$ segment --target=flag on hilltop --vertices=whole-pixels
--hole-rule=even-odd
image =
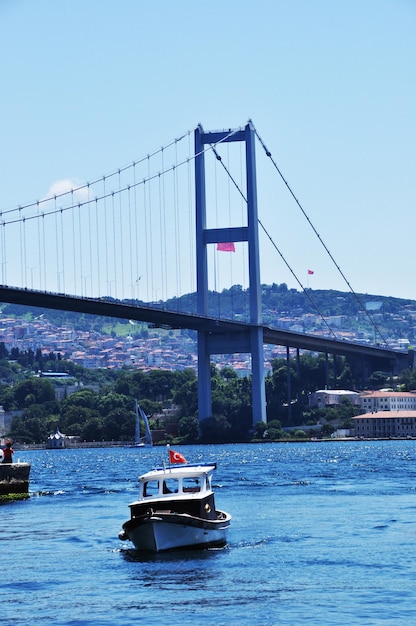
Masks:
[[[233,242],[221,242],[217,243],[217,250],[220,251],[231,252],[235,252],[235,246]]]

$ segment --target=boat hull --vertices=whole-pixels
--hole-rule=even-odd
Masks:
[[[134,545],[136,549],[145,551],[158,552],[182,548],[196,548],[223,547],[227,542],[227,532],[230,525],[230,514],[218,511],[218,520],[206,520],[190,516],[186,514],[158,513],[141,518],[131,519],[123,525],[123,530],[120,534],[120,539],[129,539]]]
[[[0,496],[18,494],[27,494],[29,490],[29,478],[31,465],[28,463],[0,463]]]

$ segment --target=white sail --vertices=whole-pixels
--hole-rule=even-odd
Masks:
[[[136,412],[135,440],[135,446],[153,446],[152,436],[147,416],[141,408],[137,400],[135,408]],[[140,437],[140,416],[144,422],[145,428],[145,433],[144,437]]]
[[[140,424],[139,415],[138,402],[136,399],[135,406],[135,418],[136,416],[135,425],[135,434],[134,441],[135,445],[136,445],[140,444],[141,440],[140,433]]]
[[[145,444],[146,445],[152,446],[153,445],[152,436],[147,415],[144,412],[138,404],[138,408],[141,416],[145,425],[145,435],[142,440]]]

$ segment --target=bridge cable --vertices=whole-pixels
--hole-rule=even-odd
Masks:
[[[119,230],[120,252],[119,256],[121,268],[121,297],[124,298],[124,256],[121,251],[123,242],[123,234],[124,230],[123,223],[123,212],[121,187],[121,175],[119,170],[119,175],[118,182],[119,180],[118,202],[119,224]],[[128,189],[128,185],[124,190]]]
[[[98,202],[96,198],[95,205],[95,221],[96,243],[96,256],[97,278],[97,286],[96,284],[97,293],[100,294],[101,292],[101,273],[100,269],[101,269],[100,257],[99,234],[99,226],[100,222],[98,214]]]
[[[376,331],[384,342],[387,343],[386,340],[362,302],[358,295],[354,290],[343,272],[319,234],[303,207],[286,180],[272,156],[271,152],[267,148],[254,126],[253,127],[256,135],[265,152],[266,156],[269,157],[273,165],[293,198],[315,234],[327,253],[352,293],[361,308],[366,314],[375,331]]]
[[[88,206],[93,200],[91,199],[81,202],[74,203],[73,195],[79,191],[87,189],[88,185],[92,185],[107,179],[104,175],[102,178],[62,193],[40,200],[8,210],[0,211],[0,218],[7,214],[19,211],[19,216],[6,222],[3,220],[2,225],[20,223],[23,219],[27,221],[39,218],[37,214],[28,215],[23,218],[20,213],[21,210],[38,206],[38,204],[49,202],[70,194],[72,199],[69,205],[43,212],[41,217],[52,215],[59,211],[60,212],[67,211],[79,207]],[[188,164],[188,157],[182,161],[148,177],[134,183],[130,188],[139,186],[156,179],[161,176],[172,172],[178,167]],[[104,191],[102,195],[95,198],[94,201],[101,200],[105,201],[106,199],[111,198],[115,195],[127,191],[128,185],[115,191],[108,192]],[[233,135],[240,131],[235,128],[213,145],[218,145],[224,142]],[[208,146],[192,156],[193,160],[208,151],[212,148]],[[115,173],[122,172],[123,168]],[[116,175],[112,173],[110,176]]]
[[[41,204],[49,202],[55,199],[58,199],[71,194],[86,190],[90,184],[90,186],[97,184],[103,180],[118,176],[122,173],[144,162],[151,157],[155,156],[164,150],[174,145],[186,137],[188,133],[185,133],[165,146],[160,148],[140,159],[120,168],[118,168],[112,172],[106,175],[74,188],[51,196],[9,209],[3,210],[0,213],[2,216],[6,214],[37,206]]]
[[[337,339],[336,335],[328,323],[323,314],[310,296],[309,292],[304,287],[299,279],[285,258],[283,254],[279,249],[269,233],[259,218],[258,217],[258,222],[264,232],[269,239],[275,249],[278,253],[288,269],[310,302],[311,304],[327,327],[331,335],[336,339]],[[247,205],[247,199],[232,175],[224,164],[214,145],[212,143],[211,148],[215,155],[217,160],[221,163],[227,174]]]

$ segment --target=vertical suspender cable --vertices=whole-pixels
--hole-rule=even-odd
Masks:
[[[83,282],[84,278],[83,273],[83,245],[82,228],[81,211],[82,205],[78,202],[78,226],[79,248],[79,257],[80,265],[79,269],[80,275],[80,290],[82,295],[86,295],[83,292]]]
[[[62,208],[60,212],[61,222],[61,260],[62,266],[63,286],[62,291],[65,292],[64,283],[65,285],[65,273],[64,275],[65,265],[64,245],[65,239],[64,234],[63,217],[63,213]]]
[[[118,171],[119,177],[119,189],[118,193],[119,199],[119,222],[120,226],[119,233],[120,231],[119,240],[120,259],[121,267],[121,297],[124,298],[124,258],[123,225],[123,219],[122,200],[121,181],[120,170]]]
[[[136,174],[136,164],[134,163],[133,173],[134,189],[134,239],[135,261],[135,273],[134,271],[135,279],[135,283],[137,286],[137,300],[141,299],[139,290],[141,277],[139,261],[139,248],[140,248],[138,240],[138,214],[137,197]]]
[[[109,291],[110,287],[109,276],[109,253],[108,236],[107,213],[106,190],[106,178],[104,175],[102,179],[103,183],[103,188],[104,210],[104,227],[105,235],[104,239],[105,239],[104,251],[106,270],[106,281],[107,295],[110,295]]]
[[[89,262],[90,266],[89,268],[90,286],[89,295],[92,295],[93,273],[93,257],[92,236],[91,213],[90,186],[87,182],[88,198],[88,225],[89,247]]]
[[[228,225],[230,228],[232,222],[231,215],[231,182],[229,177],[227,178],[228,186]],[[230,279],[230,286],[233,287],[233,258],[232,254],[229,254]],[[234,317],[234,290],[231,290],[231,313],[233,319]],[[228,170],[230,167],[230,145],[231,144],[227,143],[227,154]]]
[[[191,294],[195,292],[196,288],[195,283],[195,259],[196,255],[195,246],[195,237],[194,220],[192,215],[193,207],[193,199],[192,176],[191,159],[188,157],[188,166],[187,170],[188,178],[188,221],[189,225],[188,238],[190,243],[189,248],[189,257],[190,281],[189,290]],[[191,313],[196,313],[196,299],[191,300],[192,308]]]
[[[130,274],[130,281],[131,299],[134,300],[134,290],[135,284],[133,274],[133,249],[132,244],[133,228],[131,210],[131,200],[130,185],[129,184],[127,188],[128,214],[128,219],[129,229],[128,227],[129,235],[129,254],[130,266],[129,270]]]
[[[153,237],[158,235],[153,232],[152,207],[151,188],[150,165],[150,157],[148,154],[147,159],[147,212],[148,218],[149,236],[150,258],[145,259],[148,266],[150,262],[151,277],[152,289],[152,300],[157,300],[157,286],[156,289],[156,299],[153,295],[154,281],[155,281],[153,255]]]
[[[20,248],[20,252],[21,274],[21,286],[23,287],[25,286],[24,275],[24,266],[23,251],[22,230],[21,209],[21,207],[19,207],[19,230]]]
[[[7,284],[7,270],[6,265],[7,261],[6,242],[5,221],[3,221],[2,224],[1,234],[2,254],[2,284]]]
[[[47,281],[46,283],[46,268],[47,264],[46,259],[46,246],[45,225],[45,215],[46,214],[42,213],[42,232],[43,254],[43,268],[44,274],[43,287],[46,292]]]
[[[176,308],[178,309],[179,305],[180,287],[180,252],[179,229],[178,207],[177,200],[177,172],[176,163],[172,170],[173,182],[173,194],[174,216],[175,249],[176,283]]]
[[[55,232],[55,263],[57,275],[57,289],[60,293],[62,288],[61,286],[61,282],[60,278],[61,272],[60,273],[59,252],[59,233],[58,228],[57,205],[57,198],[55,194],[54,199],[54,210]],[[74,253],[74,264],[75,262],[75,255]]]
[[[165,301],[167,298],[167,287],[169,283],[168,279],[167,266],[167,239],[166,216],[166,203],[165,186],[164,163],[164,150],[162,147],[161,152],[161,165],[162,177],[159,172],[159,193],[161,197],[161,208],[163,219],[162,251],[162,257],[163,261],[162,274],[166,276],[165,297]]]
[[[42,286],[42,266],[41,245],[41,231],[40,229],[41,223],[39,211],[39,202],[37,202],[37,224],[38,254],[39,276],[39,287],[41,290]]]
[[[181,244],[182,233],[181,228],[181,209],[179,201],[179,194],[180,182],[178,166],[178,139],[175,142],[175,164],[173,172],[174,191],[174,204],[175,226],[175,230],[176,250],[175,254],[176,264],[176,292],[177,296],[176,301],[176,309],[179,313],[181,303],[182,287],[181,289],[182,281],[181,271],[182,265],[182,256],[183,248]]]
[[[71,204],[72,208],[71,212],[72,220],[72,233],[73,239],[72,237],[73,253],[73,277],[74,293],[77,294],[77,276],[76,257],[77,259],[76,242],[77,237],[76,235],[75,212],[73,190],[71,190]]]
[[[22,226],[23,230],[23,245],[24,265],[24,276],[25,274],[24,286],[26,287],[28,286],[27,275],[27,256],[26,235],[26,221],[24,217],[23,218],[23,222]]]
[[[96,234],[96,257],[97,277],[96,296],[102,296],[101,289],[100,266],[100,252],[99,241],[100,223],[98,215],[98,200],[96,196],[95,201],[95,214],[96,228],[95,226]]]
[[[144,219],[144,230],[145,252],[145,256],[146,278],[146,299],[149,303],[149,257],[148,246],[149,244],[148,239],[149,237],[148,232],[147,213],[146,190],[146,181],[147,180],[143,179],[143,187]],[[153,287],[150,292],[153,294]],[[150,299],[151,300],[153,299],[153,295]]]
[[[165,302],[167,298],[166,287],[167,283],[166,270],[166,237],[163,208],[162,199],[161,176],[159,171],[158,178],[158,197],[159,219],[161,234],[160,242],[161,250],[160,260],[161,264],[161,274],[162,294],[162,298]]]
[[[112,212],[113,238],[113,260],[114,268],[113,266],[114,278],[114,297],[117,298],[117,264],[116,241],[116,226],[115,211],[114,194],[113,190],[111,193],[111,201],[112,205],[111,208]]]

